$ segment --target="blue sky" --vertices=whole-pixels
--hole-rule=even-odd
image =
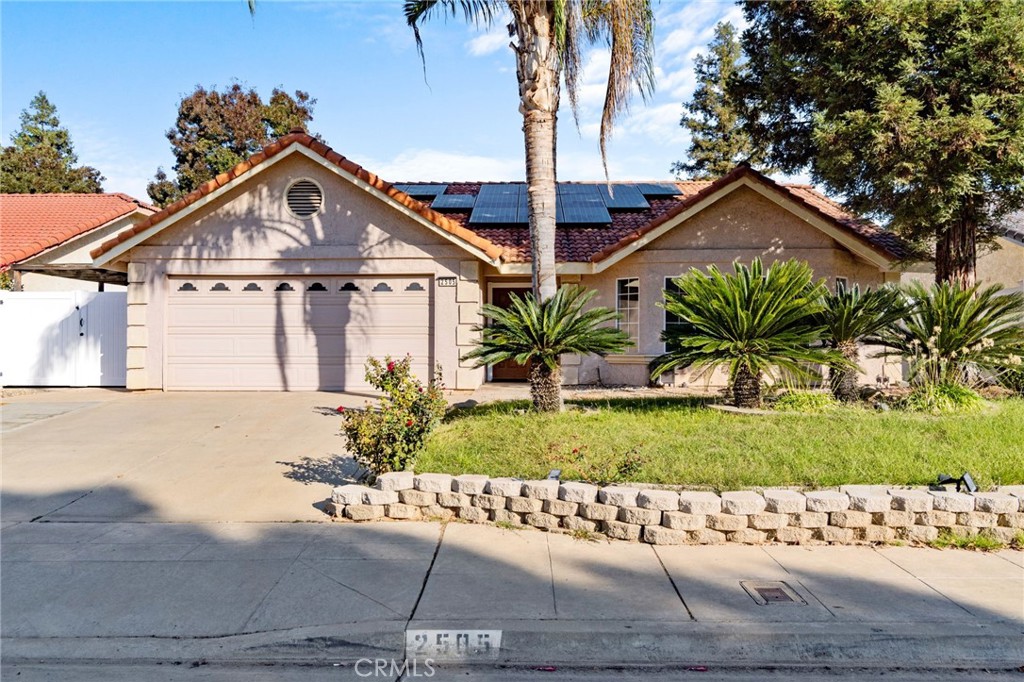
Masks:
[[[97,167],[106,176],[105,189],[145,198],[145,186],[159,165],[169,169],[174,162],[164,132],[173,125],[179,100],[198,84],[222,87],[236,80],[255,87],[266,98],[274,86],[306,90],[317,99],[312,127],[336,150],[390,180],[515,180],[523,178],[523,145],[513,61],[504,25],[498,21],[490,30],[465,24],[461,19],[432,22],[423,30],[429,85],[425,82],[411,32],[401,17],[401,2],[259,2],[255,19],[250,18],[245,0],[210,2],[0,2],[0,56],[2,60],[2,113],[0,134],[7,145],[20,113],[39,89],[47,93],[73,137],[80,162]],[[666,179],[671,163],[684,155],[688,139],[678,124],[682,104],[694,89],[693,57],[705,48],[717,20],[743,21],[738,7],[729,1],[656,2],[657,92],[648,104],[635,98],[630,114],[618,123],[608,156],[612,179]],[[559,179],[598,179],[602,174],[596,139],[608,56],[603,48],[587,51],[578,130],[566,103],[559,119]]]

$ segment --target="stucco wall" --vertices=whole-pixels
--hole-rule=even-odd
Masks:
[[[459,302],[479,304],[480,286],[474,274],[476,267],[471,254],[322,166],[295,153],[263,171],[259,175],[133,249],[124,258],[135,265],[141,281],[129,288],[129,304],[139,308],[131,317],[139,324],[130,361],[129,376],[129,388],[163,388],[163,343],[168,276],[185,275],[253,276],[339,274],[410,274],[458,278],[457,287],[435,287],[432,360],[442,364],[449,386],[480,383],[484,371],[458,367]],[[292,180],[308,177],[324,187],[325,209],[305,222],[293,216],[287,209],[283,197]]]
[[[987,284],[999,284],[1005,288],[1024,291],[1024,244],[1007,238],[997,238],[994,243],[1000,248],[983,252],[978,258],[976,267],[978,280]]]

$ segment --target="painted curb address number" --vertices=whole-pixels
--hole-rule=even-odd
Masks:
[[[406,658],[411,659],[422,659],[429,658],[441,660],[480,658],[487,659],[496,659],[500,653],[502,630],[406,630]]]

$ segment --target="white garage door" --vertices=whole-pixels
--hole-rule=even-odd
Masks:
[[[428,379],[432,325],[431,278],[378,276],[272,279],[170,278],[166,349],[167,359],[165,387],[174,390],[367,390],[364,366],[367,356],[400,358],[409,353],[413,359],[413,370],[421,379]]]

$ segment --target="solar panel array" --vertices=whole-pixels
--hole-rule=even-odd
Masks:
[[[611,217],[597,185],[589,184],[564,184],[557,187],[557,208],[556,223],[563,224],[606,224],[611,222]]]
[[[396,184],[394,187],[414,198],[421,199],[432,199],[444,193],[448,184]]]
[[[467,194],[452,195],[450,194],[442,194],[435,199],[430,207],[436,210],[458,210],[473,209],[477,198],[475,195]]]
[[[610,192],[608,185],[602,184],[597,186],[604,200],[606,207],[610,209],[648,209],[650,206],[644,197],[643,193],[634,185],[622,184],[612,186]]]
[[[640,183],[635,186],[645,196],[672,196],[681,194],[680,190],[675,184],[665,183]]]
[[[506,183],[481,185],[470,219],[470,223],[512,224],[529,221],[526,209],[526,198],[525,185],[520,183]],[[520,220],[520,209],[522,205],[522,218]]]

